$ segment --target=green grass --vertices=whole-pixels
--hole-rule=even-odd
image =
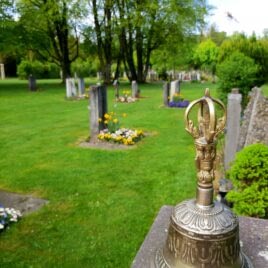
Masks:
[[[157,214],[161,206],[165,204],[173,205],[195,195],[195,173],[193,140],[184,129],[184,109],[169,109],[162,107],[162,84],[149,84],[140,86],[143,98],[138,102],[129,104],[114,103],[113,98],[114,93],[112,89],[108,90],[109,100],[108,104],[109,110],[120,114],[125,112],[129,115],[123,120],[126,127],[142,129],[151,134],[141,141],[135,149],[111,151],[95,149],[80,148],[77,144],[79,140],[84,139],[89,135],[89,121],[88,100],[72,101],[65,99],[65,88],[56,80],[37,80],[40,90],[36,92],[28,92],[26,81],[6,80],[0,82],[0,189],[29,194],[49,200],[49,204],[33,214],[24,217],[9,229],[0,234],[0,251],[1,267],[129,267]],[[215,85],[183,83],[182,93],[186,99],[192,100],[202,96],[204,88],[210,87],[215,97]],[[126,83],[121,85],[121,89],[131,87]]]

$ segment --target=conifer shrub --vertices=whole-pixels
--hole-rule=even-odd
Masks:
[[[263,144],[255,144],[245,147],[244,149],[237,153],[235,160],[227,174],[233,183],[235,188],[227,194],[227,200],[234,204],[233,208],[236,213],[242,215],[261,218],[268,218],[268,146]]]

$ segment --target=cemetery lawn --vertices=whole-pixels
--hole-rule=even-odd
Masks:
[[[0,234],[0,259],[1,267],[92,267],[96,268],[113,267],[129,267],[162,205],[174,205],[181,201],[195,196],[195,180],[194,147],[192,138],[184,131],[184,109],[162,107],[162,83],[140,85],[142,98],[138,102],[127,104],[113,102],[114,92],[111,86],[108,91],[108,109],[119,114],[128,113],[122,124],[126,127],[144,130],[148,135],[135,148],[128,150],[106,150],[82,148],[78,146],[79,142],[86,139],[89,134],[88,100],[65,100],[65,87],[57,80],[38,80],[39,92],[28,92],[27,81],[11,80],[0,81],[0,189],[30,195],[49,200],[49,203],[36,212],[24,217],[18,222]],[[210,88],[213,96],[217,95],[213,84],[183,83],[181,87],[184,99],[192,100],[202,96],[206,87]],[[120,90],[131,88],[127,82],[120,85]]]

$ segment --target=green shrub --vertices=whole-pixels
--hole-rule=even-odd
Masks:
[[[256,217],[264,218],[268,218],[268,146],[263,144],[254,144],[246,147],[241,151],[237,153],[235,160],[227,174],[233,183],[235,188],[227,194],[227,200],[234,203],[234,211],[239,214]]]
[[[97,72],[96,65],[95,67],[95,62],[90,62],[89,60],[85,61],[84,61],[81,59],[77,59],[76,61],[72,63],[71,68],[71,70],[73,75],[76,73],[77,76],[80,77],[84,77],[95,76]]]
[[[241,93],[243,97],[243,106],[245,106],[248,94],[248,93],[255,84],[257,79],[258,65],[254,64],[254,60],[240,52],[236,52],[232,53],[228,58],[221,63],[217,65],[217,70],[216,72],[219,79],[220,89],[220,96],[223,101],[226,101],[227,95],[231,90],[233,88],[239,88]]]
[[[17,73],[19,78],[22,79],[29,79],[27,78],[31,75],[38,79],[43,78],[58,78],[60,69],[59,68],[56,64],[52,63],[43,63],[39,61],[32,61],[24,60],[19,64]]]

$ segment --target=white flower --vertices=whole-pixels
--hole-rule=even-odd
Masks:
[[[4,229],[4,225],[0,223],[0,229]]]

